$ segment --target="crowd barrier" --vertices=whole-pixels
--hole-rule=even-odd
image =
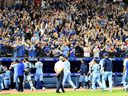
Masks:
[[[91,57],[87,58],[69,58],[69,61],[81,61],[79,60],[83,59],[87,61],[89,61],[93,59],[94,58]],[[2,57],[1,56],[0,61],[13,61],[14,60],[13,57]],[[40,58],[41,61],[58,61],[58,58]],[[114,61],[121,61],[125,58],[110,58]],[[36,61],[37,58],[28,58],[29,61]],[[20,58],[18,59],[22,59],[24,58]],[[103,58],[99,58],[99,60],[101,59]]]

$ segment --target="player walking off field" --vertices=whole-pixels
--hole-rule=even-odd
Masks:
[[[128,91],[128,85],[126,81],[126,80],[128,76],[128,53],[125,57],[123,64],[124,68],[123,69],[123,76],[122,80],[124,89],[127,91]]]
[[[112,82],[113,84],[112,79],[112,61],[110,59],[108,54],[106,52],[104,55],[105,58],[103,62],[103,70],[102,71],[104,75],[103,76],[103,83],[102,81],[103,85],[103,88],[106,89],[106,81],[108,78],[109,85],[109,89],[111,93],[112,91]]]
[[[87,85],[88,90],[90,88],[89,81],[89,75],[88,77],[89,70],[89,66],[86,62],[86,61],[82,59],[81,62],[80,70],[79,73],[80,71],[79,83],[77,89],[79,89],[82,85],[83,82],[85,82],[85,88]]]
[[[68,57],[64,56],[64,75],[63,82],[62,83],[64,87],[66,80],[68,81],[73,88],[74,91],[76,89],[76,87],[71,79],[70,65],[70,62],[68,61]]]
[[[38,58],[36,63],[35,64],[36,71],[35,76],[35,89],[36,87],[37,81],[39,80],[41,82],[42,86],[42,90],[45,90],[45,88],[43,80],[43,63],[39,61],[39,58]]]
[[[102,90],[103,86],[100,79],[100,73],[101,75],[100,71],[100,67],[98,63],[98,60],[96,59],[94,59],[94,63],[92,67],[92,89],[95,90],[96,88],[96,82],[100,87]]]
[[[4,80],[4,74],[3,76],[4,71],[4,67],[2,63],[0,61],[0,92],[2,89],[2,84]]]
[[[104,56],[103,57],[99,62],[100,69],[101,73],[100,78],[101,76],[101,80],[103,83],[103,77],[104,73],[103,75],[104,72],[102,72],[103,68]]]
[[[25,78],[29,83],[31,90],[31,91],[35,90],[34,85],[32,80],[32,76],[31,72],[32,66],[31,62],[30,62],[26,59],[27,60],[24,59],[25,72]]]
[[[12,83],[13,87],[11,85],[12,88],[17,89],[18,83],[18,82],[17,69],[18,71],[17,67],[19,62],[18,58],[16,61],[12,62],[9,69],[11,70],[11,69],[15,70],[13,72],[13,85]]]

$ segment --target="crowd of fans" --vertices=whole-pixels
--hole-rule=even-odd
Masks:
[[[0,0],[0,56],[13,57],[52,57],[57,57],[62,54],[71,57],[101,57],[103,53],[108,52],[111,57],[121,57],[125,56],[128,52],[128,5],[123,2],[112,2],[112,0],[43,0],[41,6],[34,6],[33,0]]]

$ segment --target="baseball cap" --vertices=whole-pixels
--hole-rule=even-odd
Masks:
[[[104,56],[109,56],[109,54],[108,53],[104,53]]]
[[[24,59],[25,58],[21,58],[20,61],[23,61]]]
[[[18,58],[17,60],[16,58],[16,62],[19,62]]]
[[[95,57],[94,60],[94,62],[98,63],[98,57]]]
[[[69,57],[64,55],[64,56],[62,57],[67,58]]]

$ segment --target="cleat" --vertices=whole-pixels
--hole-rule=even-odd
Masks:
[[[74,92],[77,88],[75,87],[73,88]]]
[[[36,90],[33,86],[33,88],[31,88],[31,91],[35,91]]]
[[[102,92],[106,91],[104,90],[106,89],[102,88]]]
[[[128,92],[128,88],[125,88],[125,91]]]
[[[45,90],[47,88],[43,87],[42,90]]]
[[[61,93],[58,91],[56,91],[56,93]]]

